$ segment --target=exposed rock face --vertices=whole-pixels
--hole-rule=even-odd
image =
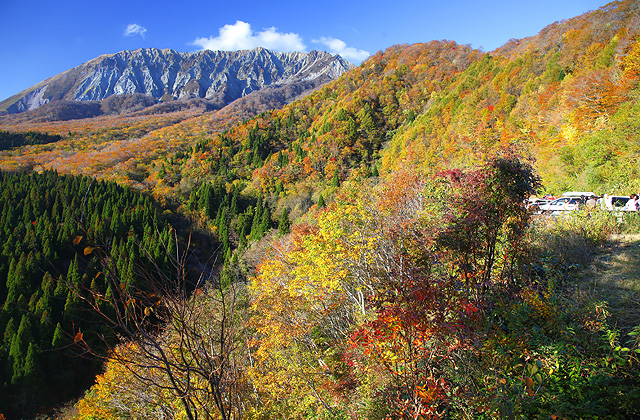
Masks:
[[[222,51],[202,51],[194,53],[181,53],[167,49],[142,49],[101,56],[75,68],[46,80],[22,93],[0,103],[0,108],[12,113],[34,109],[48,102],[59,100],[96,101],[115,95],[142,93],[157,99],[180,99],[203,98],[221,107],[239,98],[268,86],[275,87],[304,82],[306,86],[318,86],[340,76],[355,66],[340,57],[323,52],[313,51],[306,53],[279,53],[260,48],[250,50],[230,52]]]

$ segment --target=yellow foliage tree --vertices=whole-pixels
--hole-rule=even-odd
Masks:
[[[153,419],[186,418],[180,414],[181,408],[176,399],[171,397],[169,393],[158,387],[145,386],[138,379],[140,372],[136,372],[137,368],[133,364],[129,365],[122,363],[122,358],[130,358],[135,352],[130,345],[124,345],[114,350],[118,354],[106,361],[104,373],[96,377],[96,383],[77,404],[78,413],[73,419],[78,420],[102,420],[135,418],[142,419]],[[156,381],[162,376],[158,371],[154,373],[152,369],[145,373],[157,376]]]

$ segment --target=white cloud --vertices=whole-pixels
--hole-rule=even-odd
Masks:
[[[237,20],[235,24],[228,24],[219,29],[219,34],[215,37],[200,37],[191,43],[203,49],[228,51],[245,50],[260,47],[282,52],[301,51],[306,51],[306,47],[300,35],[295,33],[286,33],[278,32],[277,28],[273,27],[255,33],[249,23]],[[358,64],[370,56],[370,52],[347,46],[345,42],[339,39],[328,37],[322,37],[311,42],[322,44],[333,54],[338,54],[345,59]]]
[[[139,35],[143,38],[145,37],[145,34],[147,30],[146,28],[140,25],[136,24],[129,24],[125,30],[124,32],[124,36],[128,36]]]
[[[314,40],[311,42],[322,44],[326,46],[332,54],[338,54],[345,59],[353,62],[358,64],[367,58],[371,55],[368,51],[362,50],[358,50],[352,47],[348,47],[345,42],[339,39],[328,37],[322,37],[318,40]]]
[[[192,43],[204,49],[230,51],[250,49],[261,47],[281,52],[304,51],[306,48],[300,36],[294,33],[280,33],[275,26],[259,32],[253,32],[250,24],[241,21],[237,21],[232,25],[226,25],[219,29],[219,33],[218,37],[198,38]]]

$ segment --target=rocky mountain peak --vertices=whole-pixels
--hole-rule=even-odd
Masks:
[[[243,96],[267,87],[275,87],[305,82],[306,88],[314,88],[338,77],[355,66],[338,56],[319,51],[282,53],[259,48],[234,52],[205,50],[192,53],[180,53],[170,49],[148,48],[102,55],[75,68],[46,80],[0,103],[0,109],[13,113],[34,109],[46,103],[58,100],[99,101],[114,95],[126,95],[141,93],[160,100],[200,98],[212,102],[214,106],[221,107]]]

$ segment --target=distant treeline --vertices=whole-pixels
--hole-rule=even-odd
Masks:
[[[26,132],[12,132],[0,130],[0,151],[7,150],[17,147],[28,145],[33,145],[46,144],[60,141],[63,137],[59,135],[54,135],[32,131]]]

